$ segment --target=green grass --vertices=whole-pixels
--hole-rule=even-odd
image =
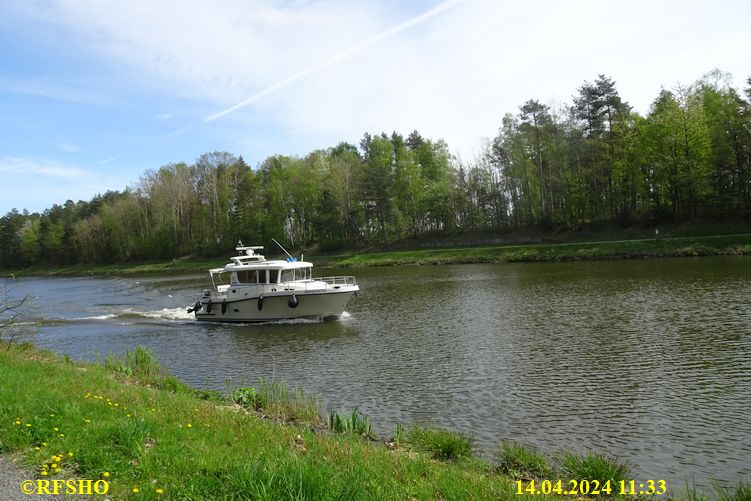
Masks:
[[[123,357],[110,353],[106,355],[103,363],[104,367],[122,376],[124,380],[158,388],[211,400],[218,400],[222,397],[216,392],[204,390],[196,390],[187,385],[174,376],[165,371],[150,349],[138,345],[133,351],[127,351]],[[70,359],[66,357],[65,361],[71,363]]]
[[[502,245],[424,249],[331,256],[312,261],[331,266],[376,266],[476,263],[564,261],[602,259],[619,259],[653,257],[679,257],[721,255],[751,255],[751,234],[733,235],[685,237],[589,242],[519,245]]]
[[[252,410],[262,413],[263,416],[284,422],[292,422],[313,425],[320,425],[322,421],[320,413],[320,401],[315,397],[299,389],[290,390],[283,381],[261,379],[258,389],[252,387],[235,389],[229,396],[232,401]]]
[[[705,493],[697,491],[696,486],[686,486],[686,493],[685,500],[690,501],[751,501],[751,482],[739,482],[734,486],[715,485],[711,490],[709,496]]]
[[[464,458],[470,458],[472,455],[473,439],[468,435],[439,428],[415,425],[406,432],[405,443],[413,449],[422,452],[430,454],[435,459],[452,461]]]
[[[630,467],[625,463],[616,458],[609,457],[605,455],[596,453],[589,451],[583,454],[579,454],[566,451],[559,454],[557,458],[560,472],[562,477],[566,478],[582,480],[598,480],[602,486],[609,480],[612,486],[616,485],[622,480],[628,480],[630,478]]]
[[[340,416],[336,411],[332,410],[329,415],[329,429],[336,433],[341,433],[358,435],[367,438],[376,438],[372,431],[372,425],[370,420],[367,416],[360,413],[355,408],[349,416]]]
[[[0,453],[12,453],[20,457],[38,478],[71,478],[98,479],[109,474],[111,499],[515,499],[514,486],[507,477],[487,475],[487,469],[472,463],[462,464],[437,462],[422,454],[407,454],[374,444],[354,435],[326,433],[308,426],[285,425],[252,412],[240,412],[235,406],[204,400],[186,391],[174,391],[138,384],[134,376],[93,364],[77,363],[26,347],[16,346],[0,354]],[[279,385],[270,384],[258,390],[272,403],[286,393]],[[60,471],[53,471],[50,464],[58,464]],[[156,488],[163,489],[163,496],[156,493]]]
[[[499,446],[497,453],[498,466],[500,471],[514,478],[544,478],[551,475],[552,469],[544,455],[543,455],[530,446],[510,441],[502,441]]]
[[[172,274],[179,273],[204,273],[209,269],[221,265],[228,261],[227,256],[208,258],[184,257],[172,260],[166,260],[104,264],[45,265],[38,265],[30,266],[21,270],[3,270],[4,275],[12,274],[27,276],[33,275],[50,276],[110,275]]]
[[[108,479],[111,500],[193,499],[519,499],[512,477],[519,473],[543,479],[593,479],[615,483],[632,478],[626,463],[594,453],[581,454],[563,453],[557,456],[557,468],[532,449],[505,441],[498,449],[498,468],[472,455],[472,439],[464,434],[432,427],[397,425],[393,441],[384,445],[362,439],[370,429],[370,420],[356,411],[350,416],[334,418],[333,433],[321,425],[319,401],[278,381],[261,381],[258,388],[239,388],[226,400],[214,393],[195,390],[165,373],[150,351],[140,348],[119,357],[109,355],[103,365],[76,362],[26,345],[13,345],[8,351],[0,350],[0,454],[12,454],[21,459],[38,479]],[[719,487],[705,494],[694,489],[678,499],[730,501],[750,501],[751,484],[743,483],[731,489]],[[571,499],[552,495],[534,499]]]
[[[718,501],[751,501],[751,482],[742,482],[732,487],[726,487],[718,485],[713,489],[714,499]]]

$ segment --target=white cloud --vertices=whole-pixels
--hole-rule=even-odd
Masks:
[[[0,157],[0,171],[9,175],[22,176],[32,182],[39,176],[75,180],[86,177],[89,173],[80,167],[64,164],[56,161],[44,159],[35,159],[12,157]]]
[[[515,113],[527,98],[566,104],[582,83],[603,73],[615,79],[621,95],[644,114],[662,86],[691,82],[716,66],[734,74],[738,85],[748,74],[747,57],[751,39],[746,20],[751,18],[751,3],[719,0],[708,7],[705,2],[689,0],[680,4],[642,0],[607,3],[593,0],[511,2],[469,0],[391,36],[378,36],[442,4],[437,1],[418,10],[411,3],[354,1],[276,3],[270,0],[231,0],[204,2],[133,0],[127,2],[88,0],[56,0],[46,9],[35,2],[27,13],[64,26],[92,51],[103,56],[113,67],[175,96],[213,110],[203,115],[215,117],[235,108],[238,112],[226,117],[228,128],[212,122],[215,131],[232,129],[239,145],[259,145],[258,126],[282,133],[275,142],[259,146],[276,150],[263,153],[300,153],[341,140],[356,141],[364,131],[396,130],[406,133],[415,128],[428,137],[444,137],[451,147],[467,155],[478,148],[482,137],[495,135],[505,112]],[[163,137],[173,137],[193,125],[172,122],[181,130]],[[244,102],[251,105],[239,110],[236,105]]]
[[[129,181],[118,172],[102,173],[93,171],[83,167],[43,158],[31,158],[0,156],[0,171],[3,181],[0,185],[0,212],[4,212],[14,207],[18,209],[27,209],[31,211],[41,211],[55,203],[63,203],[66,199],[79,200],[88,200],[97,194],[113,189],[123,190]]]

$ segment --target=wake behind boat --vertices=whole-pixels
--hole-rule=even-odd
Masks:
[[[263,246],[242,246],[241,241],[236,248],[238,252],[224,268],[209,269],[213,289],[204,289],[193,307],[187,310],[194,313],[196,320],[224,322],[262,322],[278,320],[305,318],[322,319],[340,317],[353,297],[357,295],[359,289],[354,276],[311,277],[313,264],[290,256],[285,260],[267,260],[255,251],[263,250]]]

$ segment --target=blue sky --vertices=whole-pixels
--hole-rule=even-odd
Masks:
[[[531,97],[553,106],[567,104],[579,85],[603,72],[615,80],[622,97],[644,114],[662,87],[689,84],[714,67],[732,73],[734,86],[741,87],[751,72],[750,2],[724,0],[709,2],[498,1],[494,0],[273,2],[261,0],[182,1],[3,0],[0,11],[0,214],[14,208],[39,211],[68,199],[90,199],[94,194],[135,185],[145,170],[180,161],[191,162],[202,153],[217,150],[240,154],[254,167],[270,154],[299,155],[346,140],[356,144],[365,132],[420,130],[427,137],[445,139],[457,156],[469,161],[480,150],[483,139],[495,135],[504,113],[513,112]]]

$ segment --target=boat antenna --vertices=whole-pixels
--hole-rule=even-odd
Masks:
[[[272,241],[278,245],[284,252],[288,257],[292,259],[293,258],[286,250],[276,239],[272,238]]]

